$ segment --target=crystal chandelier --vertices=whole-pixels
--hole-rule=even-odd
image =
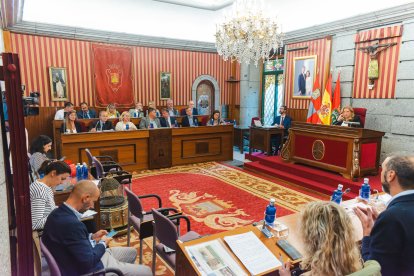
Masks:
[[[284,34],[278,31],[277,23],[272,19],[263,16],[258,1],[248,0],[239,0],[235,2],[236,8],[232,17],[221,24],[217,25],[216,35],[216,46],[218,54],[222,56],[225,61],[229,59],[236,60],[240,63],[250,64],[252,61],[257,66],[260,59],[264,61],[269,59],[273,48],[275,52],[279,47],[283,47],[283,42]]]

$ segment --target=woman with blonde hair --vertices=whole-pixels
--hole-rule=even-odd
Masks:
[[[303,208],[299,221],[300,234],[304,247],[303,258],[301,264],[301,268],[309,271],[303,275],[348,275],[362,269],[363,265],[352,222],[349,216],[343,208],[337,204],[332,202],[311,202]],[[375,273],[379,271],[379,264],[373,260],[365,267],[375,272],[363,275],[382,275]],[[290,263],[286,263],[279,272],[280,276],[290,275]]]
[[[341,113],[338,117],[336,122],[333,122],[334,125],[344,126],[348,126],[349,125],[345,122],[351,122],[360,123],[354,126],[358,127],[362,127],[360,119],[358,115],[355,115],[354,110],[351,106],[345,106],[344,108],[343,106]]]
[[[108,118],[116,118],[120,117],[120,113],[116,110],[116,105],[113,103],[112,103],[108,105],[106,110],[108,115]]]
[[[116,125],[115,130],[118,131],[133,130],[137,130],[137,127],[131,122],[130,121],[130,115],[128,111],[124,111],[121,115],[119,119],[119,121]]]

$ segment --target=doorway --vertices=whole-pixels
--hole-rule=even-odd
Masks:
[[[202,80],[198,85],[196,89],[196,104],[199,115],[210,115],[215,109],[215,101],[214,97],[215,93],[213,84],[210,81],[206,80]]]

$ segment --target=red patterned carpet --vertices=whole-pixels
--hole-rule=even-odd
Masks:
[[[192,230],[204,235],[229,230],[261,220],[269,198],[275,197],[277,206],[277,216],[282,216],[299,211],[306,203],[321,199],[320,195],[315,198],[308,193],[301,193],[297,187],[290,188],[285,181],[281,185],[250,173],[215,162],[205,163],[181,166],[165,169],[146,171],[134,174],[132,189],[137,195],[150,194],[157,194],[162,197],[163,207],[174,207],[180,210],[190,218]],[[152,238],[146,238],[144,242],[144,254],[143,263],[151,267],[152,245]],[[157,257],[156,275],[174,275],[173,271],[161,259]],[[126,246],[126,236],[119,236],[112,242],[110,246]],[[144,199],[143,203],[146,210],[155,205],[155,201]],[[139,245],[134,231],[131,245],[138,249]]]

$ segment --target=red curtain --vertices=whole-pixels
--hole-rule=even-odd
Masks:
[[[133,97],[132,76],[132,52],[130,48],[124,47],[117,47],[97,44],[93,44],[92,47],[93,53],[94,71],[95,85],[96,105],[101,106],[106,106],[111,103],[115,103],[119,107],[132,106],[134,101]]]

